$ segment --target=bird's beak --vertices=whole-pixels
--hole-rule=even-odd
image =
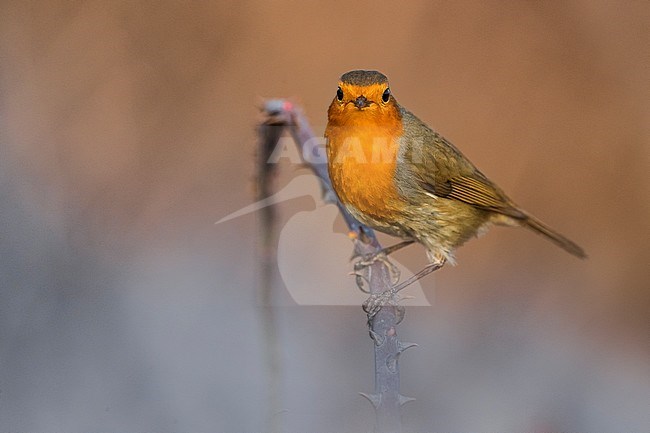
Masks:
[[[369,102],[366,97],[362,95],[362,96],[357,97],[354,102],[354,105],[359,109],[361,109],[367,107],[369,104]]]

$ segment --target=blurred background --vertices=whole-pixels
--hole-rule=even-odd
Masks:
[[[322,4],[284,1],[196,2],[8,1],[0,5],[0,432],[371,432],[374,411],[357,393],[373,391],[372,348],[361,309],[353,306],[302,306],[292,302],[277,271],[271,286],[285,301],[267,307],[260,302],[259,216],[253,213],[215,226],[214,222],[254,201],[255,128],[262,97],[290,97],[302,104],[317,134],[322,134],[339,75],[351,69],[379,69],[390,77],[393,93],[400,102],[451,140],[522,206],[583,246],[590,258],[582,262],[528,231],[498,228],[458,250],[458,267],[447,266],[421,283],[432,307],[410,307],[398,331],[403,339],[420,344],[401,357],[402,393],[418,400],[403,407],[404,431],[518,431],[645,432],[650,431],[650,299],[648,262],[650,258],[650,3],[574,0],[562,2],[327,2]],[[344,225],[331,214],[313,226],[314,240],[302,257],[350,285],[346,247]],[[302,197],[279,205],[279,229],[296,214],[325,208],[317,198]],[[414,271],[425,262],[424,250],[413,245],[395,257]],[[278,190],[306,170],[285,161],[275,182]],[[321,241],[326,232],[337,242]],[[294,267],[298,276],[309,267]]]

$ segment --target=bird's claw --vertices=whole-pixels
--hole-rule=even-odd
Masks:
[[[363,303],[362,307],[368,316],[369,320],[373,318],[379,311],[382,307],[387,305],[392,306],[399,307],[398,303],[399,299],[397,293],[394,289],[390,289],[378,294],[373,294]]]
[[[378,260],[381,260],[387,268],[389,273],[391,284],[391,285],[395,285],[399,282],[401,275],[401,273],[399,269],[393,262],[389,260],[387,256],[384,256],[384,258]]]
[[[365,293],[369,293],[369,290],[366,288],[371,278],[372,266],[375,262],[380,262],[385,265],[388,271],[391,283],[391,285],[395,285],[399,282],[401,274],[399,268],[389,260],[385,252],[381,251],[380,252],[363,256],[354,263],[354,271],[351,273],[356,276],[356,282],[358,287]]]
[[[348,275],[354,275],[357,286],[362,292],[366,293],[370,293],[369,286],[369,270],[367,270],[364,273],[363,270],[355,270]]]
[[[385,336],[382,336],[373,330],[370,318],[368,322],[369,332],[370,338],[374,341],[375,345],[380,346],[385,342],[386,338]]]

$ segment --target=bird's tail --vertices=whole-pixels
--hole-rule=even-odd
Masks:
[[[585,251],[575,243],[551,228],[533,216],[526,214],[526,217],[522,221],[523,225],[542,235],[571,254],[575,256],[583,259],[587,257]]]

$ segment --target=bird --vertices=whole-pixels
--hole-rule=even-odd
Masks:
[[[424,246],[429,261],[424,270],[416,274],[418,278],[449,263],[455,264],[454,251],[470,239],[484,233],[493,225],[525,227],[541,235],[574,256],[586,259],[586,253],[581,247],[524,210],[506,195],[503,190],[486,176],[453,144],[397,102],[390,88],[388,78],[382,72],[371,70],[353,70],[342,75],[327,114],[328,120],[325,132],[328,172],[332,186],[340,202],[360,222],[373,229],[402,239],[395,249],[416,242]]]

